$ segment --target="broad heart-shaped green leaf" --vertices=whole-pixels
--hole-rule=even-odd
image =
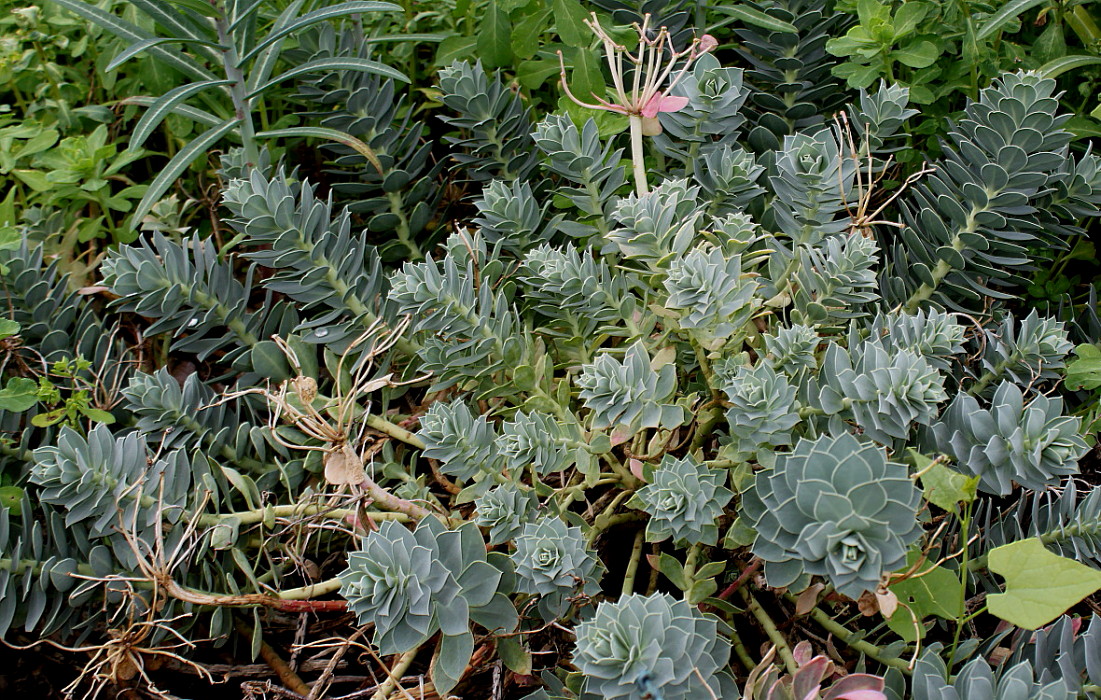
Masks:
[[[22,514],[22,509],[23,489],[18,486],[0,486],[0,508],[7,508],[11,516],[18,516]]]
[[[0,410],[16,413],[26,411],[37,403],[37,396],[38,384],[33,380],[21,377],[11,377],[4,389],[0,389]]]
[[[1078,358],[1068,363],[1066,367],[1066,387],[1073,390],[1082,389],[1093,390],[1101,387],[1101,348],[1095,345],[1083,344],[1076,347],[1074,351]]]
[[[926,500],[946,511],[955,512],[960,502],[970,503],[976,499],[979,477],[969,477],[914,451],[910,450],[910,454],[918,468]]]
[[[908,643],[924,636],[924,626],[919,622],[932,615],[951,620],[960,618],[963,611],[963,591],[958,577],[952,572],[940,566],[933,567],[925,566],[911,577],[890,586],[890,590],[896,595],[901,604],[889,620],[887,625]],[[907,569],[917,561],[918,552],[912,551],[908,555]],[[920,624],[914,625],[914,616]]]
[[[1047,550],[1039,538],[1030,538],[998,547],[988,554],[988,569],[1006,579],[1006,593],[991,595],[987,598],[988,609],[992,614],[1021,628],[1036,629],[1053,621],[1069,608],[1101,588],[1101,572],[1081,563],[1055,554]]]

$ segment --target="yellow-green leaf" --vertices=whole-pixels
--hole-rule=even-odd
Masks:
[[[1006,579],[1005,593],[987,596],[988,609],[992,614],[1017,626],[1027,629],[1036,629],[1053,621],[1071,607],[1101,588],[1101,572],[1071,559],[1057,555],[1047,550],[1039,538],[1030,538],[998,547],[988,554],[988,569]]]
[[[915,455],[921,474],[921,482],[926,500],[946,511],[955,512],[960,502],[969,503],[976,499],[979,477],[969,477],[954,470],[939,462],[935,463],[927,458],[911,451]]]

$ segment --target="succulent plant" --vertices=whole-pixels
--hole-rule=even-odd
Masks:
[[[674,179],[665,182],[644,195],[631,194],[619,201],[615,208],[614,217],[621,225],[607,234],[607,238],[614,247],[626,257],[636,259],[657,267],[674,257],[686,253],[694,240],[702,217],[698,201],[699,186],[691,186],[684,179]]]
[[[530,134],[532,130],[530,112],[518,95],[513,92],[498,75],[488,77],[479,60],[472,66],[468,61],[456,61],[439,72],[439,86],[442,102],[458,116],[444,116],[446,122],[462,131],[464,138],[447,138],[461,152],[454,155],[455,160],[461,165],[466,176],[475,181],[484,181],[496,178],[511,180],[525,177],[536,165]]]
[[[654,470],[652,481],[637,492],[634,505],[650,515],[646,528],[646,540],[653,542],[671,538],[678,543],[715,545],[718,537],[717,520],[734,494],[723,486],[727,476],[726,472],[709,468],[690,456],[682,459],[666,455],[658,468]]]
[[[884,444],[907,438],[914,423],[929,424],[935,419],[939,403],[948,398],[943,386],[945,378],[922,357],[908,350],[887,350],[878,339],[870,339],[849,352],[834,344],[829,347],[824,358],[821,375],[824,385],[819,400],[828,413],[846,404],[850,405],[853,417],[869,437]]]
[[[528,289],[528,297],[537,311],[550,318],[560,318],[567,315],[578,321],[584,321],[596,324],[606,324],[632,315],[637,298],[631,293],[631,278],[612,268],[606,262],[595,259],[591,251],[580,252],[574,248],[554,248],[544,245],[528,251],[519,274]]]
[[[608,353],[602,353],[590,364],[584,366],[576,382],[581,389],[579,395],[585,406],[593,412],[592,427],[597,429],[624,426],[632,428],[647,427],[674,427],[682,421],[683,411],[679,407],[665,403],[675,392],[676,368],[669,363],[656,372],[651,366],[650,359],[644,344],[640,340],[627,349],[622,362],[618,361]]]
[[[566,614],[571,604],[570,598],[578,595],[593,596],[601,590],[599,584],[605,568],[588,547],[579,527],[569,527],[558,518],[550,517],[535,523],[526,523],[521,533],[515,540],[516,549],[511,556],[515,569],[517,591],[539,597],[538,610],[543,620],[552,621]]]
[[[494,487],[475,500],[475,515],[474,520],[479,526],[489,529],[489,544],[498,545],[514,539],[521,531],[526,523],[532,521],[538,506],[538,501],[533,490],[520,488],[512,483],[505,483]]]
[[[1007,377],[1022,387],[1027,387],[1041,380],[1049,380],[1059,377],[1057,370],[1065,366],[1064,359],[1074,345],[1069,340],[1063,323],[1051,318],[1042,317],[1034,310],[1018,324],[1012,316],[1007,316],[997,328],[987,332],[987,341],[982,363],[985,373],[979,380],[978,392],[990,384],[992,380]]]
[[[870,326],[872,336],[880,339],[884,347],[890,350],[908,350],[921,356],[932,366],[941,371],[947,371],[953,357],[963,351],[964,327],[957,323],[953,315],[933,308],[927,311],[923,309],[914,314],[895,312],[880,314],[875,317]]]
[[[68,426],[61,428],[56,445],[46,445],[35,450],[31,481],[41,487],[37,498],[43,502],[64,509],[66,525],[85,521],[93,537],[113,534],[118,526],[140,530],[159,525],[161,516],[176,521],[190,496],[192,466],[180,451],[171,452],[156,460],[152,460],[144,438],[133,432],[117,437],[105,425],[99,424],[89,432],[86,438]],[[156,506],[158,496],[165,505],[163,512]]]
[[[502,424],[501,433],[496,440],[497,449],[504,458],[507,467],[520,473],[531,465],[540,475],[563,471],[573,464],[578,450],[584,451],[581,432],[576,423],[562,423],[549,414],[537,412],[526,413],[519,410],[511,420]]]
[[[382,654],[404,653],[417,647],[438,632],[442,632],[440,660],[436,665],[434,677],[438,687],[450,690],[446,680],[460,678],[473,650],[473,639],[470,629],[471,620],[491,630],[511,632],[517,621],[516,611],[500,589],[503,571],[487,560],[485,543],[475,523],[465,523],[456,530],[447,530],[435,517],[425,517],[412,532],[396,521],[386,521],[375,531],[362,538],[357,549],[349,553],[347,569],[340,574],[340,592],[362,625],[374,624],[373,641]]]
[[[571,185],[558,188],[555,193],[564,197],[586,217],[579,221],[565,220],[557,222],[557,229],[571,236],[580,237],[607,232],[610,227],[610,214],[617,192],[626,181],[626,170],[621,163],[622,150],[614,148],[614,142],[603,143],[596,121],[590,117],[580,130],[568,114],[551,114],[540,122],[532,135],[537,147],[547,155],[546,169],[561,176]]]
[[[763,445],[786,445],[791,443],[791,429],[800,422],[795,403],[796,390],[783,375],[778,375],[769,364],[759,363],[751,367],[739,365],[726,377],[722,377],[721,386],[731,404],[726,414],[730,434],[737,448],[741,451],[751,452]]]
[[[797,324],[777,329],[776,335],[763,335],[765,346],[769,356],[769,361],[774,368],[789,375],[793,375],[804,369],[813,369],[817,367],[816,351],[822,340],[815,329],[809,326]]]
[[[792,318],[801,323],[820,325],[863,316],[868,312],[867,305],[878,298],[878,284],[875,273],[879,249],[874,239],[854,234],[835,236],[827,239],[817,246],[802,246],[796,251],[799,262],[794,271],[798,284],[793,298],[794,308]]]
[[[757,286],[754,281],[742,277],[740,256],[724,257],[722,250],[698,248],[671,263],[664,285],[669,295],[665,307],[684,312],[679,320],[681,327],[701,332],[708,338],[726,339],[748,321],[756,306],[754,295]]]
[[[481,234],[491,244],[499,244],[506,249],[517,254],[546,239],[553,230],[544,226],[545,207],[540,208],[529,183],[515,180],[511,185],[496,179],[484,188],[481,198],[474,202],[480,214],[472,222],[480,227]]]
[[[475,418],[466,404],[461,399],[449,403],[435,402],[420,420],[420,429],[417,434],[425,443],[424,456],[441,462],[441,471],[464,481],[474,480],[499,468],[499,458],[495,445],[496,433],[484,414]]]
[[[853,201],[849,195],[855,176],[855,168],[851,159],[841,157],[841,148],[833,131],[827,128],[813,134],[803,133],[785,136],[781,150],[776,153],[774,174],[770,174],[769,180],[776,195],[770,212],[775,218],[777,228],[798,244],[815,245],[827,237],[843,232],[850,224],[849,217],[837,218],[844,211],[846,199]]]
[[[695,170],[694,179],[700,186],[703,194],[709,202],[707,213],[717,216],[742,214],[742,208],[765,190],[757,182],[765,170],[764,166],[758,164],[752,154],[740,148],[725,145],[709,149]]]
[[[771,662],[772,652],[751,673],[746,682],[745,696],[746,700],[888,700],[883,691],[885,685],[884,679],[870,674],[855,673],[840,677],[827,688],[822,687],[824,681],[834,676],[838,672],[832,661],[824,655],[812,656],[813,651],[809,642],[801,641],[792,649],[792,655],[797,667],[796,673],[784,676]]]
[[[768,237],[761,233],[761,229],[751,216],[743,212],[735,212],[714,219],[709,226],[710,232],[715,241],[726,254],[736,255],[746,252],[754,243]]]
[[[679,155],[686,160],[693,158],[684,147],[691,143],[702,144],[702,154],[709,153],[721,144],[734,142],[746,118],[739,112],[750,91],[743,86],[742,69],[721,67],[717,59],[709,54],[699,57],[689,75],[672,89],[671,94],[687,98],[688,104],[681,110],[661,114],[660,119],[664,132],[655,141],[663,152]]]
[[[632,594],[625,595],[615,602],[603,602],[598,605],[594,616],[577,625],[573,663],[585,677],[585,692],[606,699],[644,700],[659,697],[665,700],[709,700],[714,697],[737,698],[738,692],[732,681],[721,671],[727,666],[730,644],[717,634],[717,621],[682,600],[675,600],[663,592],[647,596]]]
[[[881,447],[861,442],[848,433],[835,437],[826,435],[813,440],[800,439],[791,453],[778,455],[774,467],[758,474],[743,500],[743,507],[758,533],[752,550],[765,561],[765,575],[771,586],[782,587],[793,584],[802,574],[824,575],[838,591],[855,599],[868,590],[875,590],[883,573],[893,571],[905,562],[906,551],[922,534],[916,515],[921,496],[904,465],[888,461]]]
[[[948,677],[947,668],[934,649],[923,655],[914,668],[912,691],[912,700],[966,700],[972,698],[980,698],[992,700],[1074,700],[1078,695],[1077,690],[1068,687],[1063,679],[1036,678],[1031,663],[1024,661],[995,673],[987,661],[980,656],[966,663],[951,682],[944,680]]]
[[[929,432],[929,442],[937,449],[953,457],[961,470],[980,478],[979,489],[989,493],[1005,495],[1012,491],[1014,482],[1032,489],[1043,489],[1060,481],[1063,477],[1078,473],[1078,461],[1089,448],[1080,436],[1081,420],[1077,417],[1064,415],[1062,398],[1039,395],[1026,405],[1022,390],[1008,379],[1001,383],[995,392],[989,409],[982,408],[976,398],[966,393],[959,394]]]

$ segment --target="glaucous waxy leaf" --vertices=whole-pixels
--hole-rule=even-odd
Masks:
[[[778,455],[774,468],[758,473],[750,490],[743,497],[743,507],[758,533],[752,550],[765,561],[765,574],[770,586],[789,586],[805,573],[824,576],[840,592],[855,599],[865,591],[875,591],[884,572],[894,571],[905,562],[906,551],[922,534],[916,515],[922,496],[909,477],[906,466],[888,461],[883,449],[846,433],[837,437],[826,435],[813,440],[800,439],[791,453]]]
[[[715,367],[722,388],[730,403],[726,416],[732,441],[740,452],[752,452],[765,445],[777,446],[791,444],[791,431],[800,421],[796,405],[796,390],[783,375],[777,374],[768,363],[759,363],[751,367],[730,362]]]
[[[592,411],[592,428],[601,429],[623,426],[635,429],[642,427],[676,427],[683,418],[682,408],[666,403],[673,395],[676,387],[676,369],[674,364],[666,364],[658,371],[653,370],[645,345],[640,340],[627,349],[621,362],[607,352],[599,354],[592,363],[584,366],[576,382],[581,389],[579,395],[586,407]]]
[[[717,634],[717,621],[683,600],[675,600],[663,592],[647,596],[632,594],[625,595],[615,602],[603,602],[598,605],[595,615],[577,625],[573,662],[585,677],[585,692],[611,700],[642,700],[659,697],[669,700],[708,700],[715,697],[736,698],[740,696],[732,681],[724,672],[730,653],[730,644]]]
[[[340,574],[340,592],[361,625],[374,624],[373,642],[382,654],[404,653],[422,644],[438,632],[442,632],[441,655],[447,657],[447,667],[453,669],[468,662],[473,648],[471,620],[489,629],[510,632],[517,623],[516,611],[500,589],[504,572],[488,561],[484,541],[475,523],[465,523],[456,530],[448,530],[435,517],[425,517],[413,531],[394,521],[388,521],[359,541],[359,547],[348,554],[348,568]],[[437,679],[454,678],[453,673],[437,674]],[[456,651],[465,648],[466,660]]]
[[[664,286],[669,295],[665,307],[683,312],[678,322],[684,328],[696,331],[708,339],[727,338],[748,321],[758,302],[753,299],[757,284],[753,281],[742,277],[741,256],[724,257],[722,250],[717,248],[709,250],[700,247],[671,262]]]
[[[988,700],[1074,700],[1078,695],[1076,689],[1071,687],[1062,679],[1039,678],[1029,662],[1023,661],[1009,668],[999,669],[996,673],[981,655],[966,663],[949,683],[946,679],[950,677],[944,663],[938,654],[937,645],[924,654],[914,667],[912,687],[912,700],[960,700],[974,698]]]
[[[552,621],[566,614],[571,606],[570,598],[580,595],[591,596],[600,591],[600,580],[605,570],[595,553],[589,549],[579,527],[568,527],[561,519],[550,517],[537,522],[525,524],[515,540],[516,549],[511,556],[515,569],[518,592],[530,594],[539,598],[538,611],[545,621]]]
[[[1039,395],[1026,405],[1022,390],[1008,379],[999,385],[988,408],[982,408],[977,398],[965,393],[959,393],[928,433],[935,448],[953,457],[959,469],[968,474],[980,477],[979,487],[983,492],[1005,495],[1012,491],[1014,482],[1031,489],[1042,489],[1058,483],[1063,477],[1078,473],[1078,461],[1089,448],[1080,435],[1081,418],[1063,415],[1062,398]]]
[[[661,541],[670,537],[678,543],[715,545],[718,538],[717,522],[734,493],[723,486],[727,477],[726,472],[709,468],[691,456],[681,459],[666,455],[658,468],[654,470],[652,481],[637,492],[634,505],[650,515],[646,528],[647,541]]]
[[[475,500],[475,521],[479,526],[489,529],[489,544],[494,545],[502,544],[515,538],[521,531],[525,524],[534,518],[538,503],[533,489],[524,490],[512,483],[504,483],[493,488]]]

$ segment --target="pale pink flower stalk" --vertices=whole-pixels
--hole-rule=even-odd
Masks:
[[[650,15],[646,13],[642,24],[634,24],[639,36],[638,53],[633,55],[625,46],[617,44],[601,26],[594,12],[585,23],[603,43],[606,58],[614,85],[615,101],[608,101],[594,94],[595,104],[584,102],[572,94],[567,83],[564,63],[560,51],[561,84],[568,97],[577,104],[592,109],[604,110],[626,115],[629,119],[636,188],[640,195],[648,192],[643,156],[642,136],[660,134],[662,129],[657,114],[664,112],[675,112],[688,105],[688,98],[669,94],[672,89],[685,77],[693,61],[714,49],[719,42],[709,34],[695,39],[684,51],[675,51],[667,27],[661,27],[654,38],[648,38]],[[625,79],[624,58],[634,67],[631,88],[628,93]]]

